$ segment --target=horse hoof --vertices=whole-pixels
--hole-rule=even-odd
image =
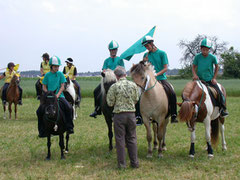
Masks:
[[[61,159],[62,160],[66,159],[65,156],[62,156]]]
[[[163,151],[167,151],[167,148],[165,147],[162,148]]]
[[[63,152],[66,154],[68,154],[68,151],[66,150]]]
[[[212,154],[208,154],[208,158],[210,159],[214,157],[214,155]]]
[[[226,151],[227,149],[227,147],[225,145],[222,149],[222,151]]]
[[[189,157],[193,159],[194,157],[194,155],[193,154],[189,154]]]
[[[46,157],[45,160],[49,161],[50,159],[50,157]]]
[[[158,153],[158,158],[163,158],[163,154],[161,152],[159,155]]]
[[[3,119],[6,119],[6,117],[3,117]]]

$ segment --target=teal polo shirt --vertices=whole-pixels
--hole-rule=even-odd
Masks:
[[[64,78],[64,74],[62,72],[58,71],[56,73],[52,73],[51,71],[47,73],[46,73],[42,82],[43,84],[47,86],[48,91],[53,91],[57,90],[56,91],[55,95],[56,94],[58,93],[61,87],[61,84],[67,82],[65,76]],[[64,97],[64,95],[65,94],[61,93],[60,97]]]
[[[207,81],[211,81],[214,75],[214,69],[213,65],[216,64],[218,64],[217,59],[213,54],[209,53],[207,57],[205,57],[201,54],[203,53],[200,53],[196,55],[194,59],[193,64],[197,66],[197,74],[201,81],[202,80]]]
[[[102,69],[102,70],[107,69],[115,70],[117,66],[121,66],[124,67],[124,63],[122,58],[121,60],[121,58],[117,56],[118,57],[113,58],[109,57],[110,58],[105,59]]]
[[[164,69],[164,65],[168,64],[168,60],[167,55],[164,51],[158,49],[154,52],[148,52],[144,54],[144,58],[146,56],[148,56],[148,61],[153,65],[156,72],[157,73]],[[161,74],[163,75],[159,75],[155,78],[158,80],[166,80],[167,78],[166,73]]]

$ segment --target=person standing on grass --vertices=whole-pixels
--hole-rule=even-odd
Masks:
[[[193,76],[193,80],[199,80],[199,79],[206,82],[208,85],[213,87],[218,93],[220,97],[219,98],[219,102],[220,108],[219,108],[221,117],[225,117],[228,116],[228,113],[226,109],[225,103],[225,99],[222,93],[217,84],[217,80],[216,80],[219,68],[217,61],[217,58],[212,54],[208,52],[210,51],[212,44],[211,46],[211,42],[207,39],[206,38],[201,41],[201,53],[197,54],[194,59],[192,69]],[[213,66],[215,67],[213,71]]]
[[[142,46],[143,44],[148,51],[148,52],[144,54],[144,56],[143,60],[148,61],[153,65],[156,72],[156,78],[162,85],[167,95],[169,101],[171,117],[171,123],[176,123],[178,122],[176,118],[177,116],[177,112],[176,95],[171,85],[167,81],[166,71],[168,70],[168,60],[167,55],[164,51],[160,50],[155,46],[153,42],[154,42],[153,38],[150,36],[145,36],[142,41]]]
[[[124,67],[124,63],[122,59],[121,58],[117,56],[117,52],[119,47],[118,43],[115,41],[113,40],[109,43],[108,48],[110,53],[110,57],[106,59],[105,60],[102,69],[103,73],[106,69],[109,69],[114,70],[117,66],[121,66]],[[94,98],[95,108],[94,112],[90,114],[90,117],[92,117],[96,118],[97,115],[101,115],[101,97],[102,99],[101,92],[101,84],[99,84],[94,90]]]
[[[126,79],[126,71],[123,67],[119,66],[114,70],[117,80],[117,82],[111,86],[107,94],[107,102],[110,107],[114,107],[113,111],[114,115],[113,117],[115,137],[118,163],[118,168],[126,168],[125,151],[125,144],[127,146],[131,167],[135,168],[139,167],[137,152],[137,141],[136,132],[135,105],[139,99],[139,93],[136,84]]]

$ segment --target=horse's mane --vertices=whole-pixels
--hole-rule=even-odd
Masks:
[[[142,75],[144,75],[146,70],[150,70],[151,71],[155,74],[154,66],[149,62],[145,61],[141,61],[137,64],[134,64],[130,70],[131,75],[137,74]]]
[[[197,84],[196,82],[192,81],[190,83],[189,81],[186,85],[183,90],[182,95],[183,100],[190,100],[190,96],[191,96],[193,90]]]
[[[117,80],[113,70],[109,69],[106,69],[104,73],[104,77],[102,77],[101,84],[101,90],[103,94],[105,94],[105,90],[104,85],[106,83],[116,82]]]

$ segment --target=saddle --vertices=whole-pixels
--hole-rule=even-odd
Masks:
[[[213,87],[211,86],[207,83],[203,81],[200,81],[204,84],[205,84],[207,88],[212,102],[214,106],[218,106],[219,107],[220,106],[219,101],[220,103],[220,95],[217,90]]]

